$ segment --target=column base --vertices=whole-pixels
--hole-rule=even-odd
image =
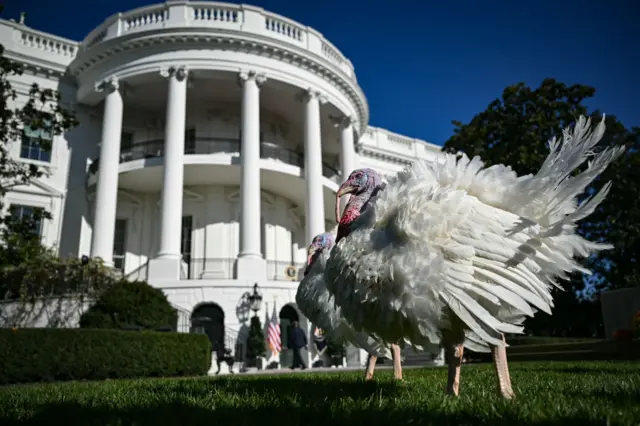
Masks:
[[[266,262],[260,255],[240,255],[237,259],[236,263],[237,279],[240,280],[246,280],[256,282],[263,282],[266,278]]]
[[[179,280],[181,277],[181,271],[182,261],[181,256],[166,255],[168,256],[160,256],[150,260],[148,263],[148,282],[163,280]]]

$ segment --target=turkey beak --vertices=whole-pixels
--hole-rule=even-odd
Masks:
[[[336,202],[335,213],[336,221],[339,222],[341,217],[340,208],[340,198],[345,195],[354,193],[358,188],[355,186],[351,185],[349,181],[345,181],[340,187],[337,192],[336,197]]]

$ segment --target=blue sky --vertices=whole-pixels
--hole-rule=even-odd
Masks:
[[[596,0],[507,0],[409,1],[381,2],[358,0],[301,1],[297,0],[254,0],[248,2],[293,19],[320,31],[354,63],[359,82],[368,98],[371,112],[370,124],[441,145],[452,133],[451,120],[468,121],[498,96],[506,85],[521,81],[537,86],[545,77],[553,77],[568,84],[586,84],[597,88],[597,95],[588,105],[619,117],[627,127],[640,126],[640,84],[633,74],[639,75],[640,50],[632,41],[640,41],[640,0]],[[27,11],[27,26],[80,41],[109,15],[153,3],[153,0],[61,0],[55,3],[42,0],[7,1],[2,18],[17,18],[20,11]]]

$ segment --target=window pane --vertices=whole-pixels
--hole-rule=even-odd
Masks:
[[[17,220],[29,218],[33,216],[36,211],[41,215],[44,212],[42,208],[38,207],[23,205],[14,204],[10,206],[10,211],[13,218]],[[42,219],[34,220],[34,234],[41,236],[42,234],[42,230],[43,226]]]
[[[21,149],[20,154],[21,158],[33,160],[46,162],[50,162],[51,158],[51,151],[42,149],[36,138],[35,139],[24,136],[21,141]]]
[[[133,133],[129,132],[122,132],[121,135],[121,150],[129,150],[132,148],[133,144]]]
[[[127,219],[116,219],[115,226],[114,234],[113,257],[114,267],[119,270],[124,271],[125,265],[126,243],[127,229]]]
[[[51,158],[51,152],[49,151],[40,150],[40,156],[39,160],[45,162],[50,162]]]
[[[113,253],[114,257],[119,256],[124,256],[126,251],[126,237],[127,219],[117,219],[115,225],[114,240]]]
[[[181,253],[185,256],[189,256],[191,252],[192,236],[193,224],[193,220],[192,216],[184,216],[182,219],[182,224],[181,247]]]
[[[113,259],[114,265],[115,268],[121,271],[124,271],[124,257],[120,257],[118,258],[114,257]]]
[[[196,134],[195,129],[186,129],[185,132],[185,154],[195,154],[196,152]]]

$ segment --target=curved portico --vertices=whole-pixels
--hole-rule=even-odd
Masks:
[[[368,106],[350,61],[317,30],[257,7],[207,1],[171,0],[112,15],[80,42],[40,31],[22,22],[0,21],[5,56],[24,65],[25,74],[11,78],[20,102],[26,102],[31,84],[59,91],[66,105],[73,105],[81,124],[71,132],[53,138],[51,154],[37,159],[52,172],[27,187],[9,191],[6,203],[50,210],[53,216],[42,224],[42,241],[66,256],[92,254],[112,263],[129,279],[141,279],[162,290],[180,313],[179,331],[206,332],[212,318],[219,326],[211,339],[241,357],[250,315],[245,312],[247,291],[257,284],[264,297],[264,307],[256,313],[266,323],[278,323],[278,313],[286,305],[294,302],[310,236],[335,226],[332,209],[337,187],[346,174],[360,165],[374,168],[389,176],[417,158],[435,160],[439,147],[383,129],[368,127]],[[221,309],[204,314],[198,307],[215,305]],[[11,154],[22,156],[23,147],[16,145]]]
[[[314,60],[306,61],[307,68],[300,67],[304,60],[285,62],[266,57],[255,50],[257,44],[251,43],[245,50],[244,59],[236,62],[223,59],[225,52],[219,41],[207,46],[207,40],[193,41],[182,50],[174,50],[180,43],[170,45],[157,41],[163,38],[175,40],[179,21],[174,21],[175,26],[158,33],[145,44],[135,44],[155,30],[122,31],[122,24],[133,21],[121,16],[116,27],[108,20],[103,26],[119,29],[122,34],[93,43],[70,65],[79,83],[78,100],[87,104],[97,104],[103,101],[102,138],[98,165],[91,253],[111,264],[117,204],[118,180],[126,152],[121,152],[121,134],[125,104],[135,104],[147,85],[165,85],[164,141],[156,145],[162,152],[163,171],[158,252],[149,261],[149,279],[176,279],[180,276],[181,259],[180,248],[183,189],[190,162],[187,157],[196,156],[195,146],[185,145],[185,125],[190,103],[194,97],[202,100],[204,87],[214,102],[218,89],[212,82],[227,84],[232,81],[241,87],[237,97],[240,104],[238,141],[240,176],[240,236],[236,278],[254,281],[265,277],[265,263],[261,237],[261,191],[265,185],[261,180],[264,170],[262,166],[271,149],[281,150],[285,148],[261,139],[261,112],[265,109],[262,97],[265,86],[271,90],[271,105],[274,98],[285,99],[291,105],[287,120],[300,129],[301,169],[305,183],[304,189],[305,243],[309,243],[313,236],[325,230],[325,218],[330,208],[325,202],[327,166],[323,160],[324,144],[335,144],[340,166],[338,175],[331,178],[335,182],[349,173],[355,166],[354,138],[358,137],[359,126],[367,119],[366,100],[357,98],[359,89],[351,70]],[[242,6],[243,19],[260,16],[264,19],[271,19],[264,10]],[[168,2],[160,8],[170,15],[180,8],[197,6]],[[276,38],[274,42],[283,44],[283,51],[294,49],[290,41]],[[238,39],[256,36],[242,27],[237,34]],[[326,71],[319,74],[310,66],[313,61],[316,66],[326,66]],[[100,63],[109,63],[107,76]],[[305,36],[310,42],[317,34],[310,33]],[[185,27],[185,31],[192,33],[199,28]],[[144,162],[141,167],[150,167],[151,163]],[[336,79],[343,80],[342,84],[336,84]],[[119,47],[114,50],[115,38]]]

